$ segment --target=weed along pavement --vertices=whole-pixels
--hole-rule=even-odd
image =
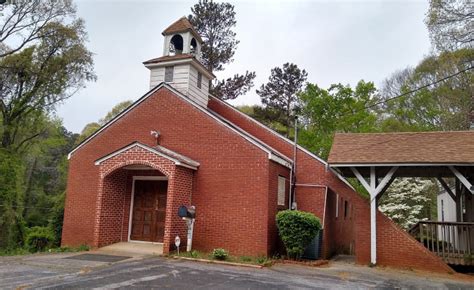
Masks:
[[[263,269],[215,264],[153,256],[143,257],[133,257],[87,253],[63,253],[5,257],[0,257],[0,289],[32,288],[37,289],[112,288],[139,288],[206,289],[279,289],[354,288],[362,289],[371,288],[408,288],[412,289],[423,288],[474,289],[474,280],[458,275],[442,276],[390,270],[358,266],[345,262],[335,261],[324,267],[312,267],[283,264],[278,264]]]

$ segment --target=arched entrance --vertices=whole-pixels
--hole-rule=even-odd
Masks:
[[[133,143],[96,161],[100,171],[100,188],[96,205],[96,223],[94,229],[94,246],[101,247],[115,243],[122,242],[136,241],[152,243],[162,243],[165,254],[172,250],[174,237],[178,235],[183,236],[187,235],[182,221],[177,216],[177,209],[182,205],[191,205],[191,195],[193,175],[199,163],[177,153],[160,146],[152,147],[138,143]]]

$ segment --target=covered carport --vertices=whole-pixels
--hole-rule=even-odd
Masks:
[[[377,264],[377,223],[376,218],[377,202],[396,177],[420,177],[437,179],[442,186],[456,203],[457,223],[454,230],[459,241],[459,230],[463,233],[462,250],[460,241],[456,242],[458,254],[471,256],[474,252],[474,201],[473,197],[474,189],[474,131],[460,131],[456,132],[424,132],[402,133],[336,133],[328,160],[329,166],[348,178],[356,178],[368,192],[370,196],[370,255],[372,264]],[[438,246],[437,255],[446,260],[443,241],[442,246],[442,256]],[[439,235],[438,229],[439,225],[435,225],[429,235]],[[454,180],[454,191],[448,184]],[[453,246],[447,245],[446,250],[450,251]]]

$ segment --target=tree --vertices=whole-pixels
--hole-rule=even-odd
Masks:
[[[236,24],[234,6],[227,2],[218,3],[206,0],[201,0],[191,8],[192,14],[187,17],[204,40],[202,47],[202,61],[209,71],[213,72],[224,70],[224,66],[232,62],[235,51],[239,42],[236,38],[236,34],[232,29]],[[243,75],[235,75],[231,78],[224,80],[218,81],[213,85],[210,86],[210,92],[221,99],[236,99],[239,95],[247,93],[253,85],[253,81],[255,77],[255,72],[247,72]]]
[[[57,215],[49,210],[57,204],[60,208],[57,196],[64,194],[67,166],[66,154],[74,143],[75,136],[63,128],[61,122],[51,116],[57,105],[72,95],[88,81],[94,80],[92,53],[85,48],[86,34],[83,21],[77,17],[75,8],[70,0],[60,1],[48,0],[42,1],[8,1],[0,16],[0,209],[0,248],[14,248],[22,245],[27,227],[32,225],[47,226]]]
[[[35,117],[51,112],[57,104],[68,98],[85,85],[85,82],[94,80],[92,53],[85,46],[86,34],[83,21],[70,12],[67,13],[68,19],[73,18],[73,22],[65,23],[50,21],[38,28],[34,41],[27,37],[26,42],[29,46],[14,52],[10,51],[6,56],[0,58],[0,111],[1,115],[0,146],[7,149],[17,151],[42,134],[45,128],[41,128],[20,139],[18,132],[25,126],[25,122],[35,123]],[[17,35],[21,39],[23,31],[13,27],[9,30],[17,31]],[[54,6],[57,1],[44,1]],[[13,18],[28,16],[12,14]],[[28,15],[33,19],[37,19],[34,11],[32,15]],[[24,10],[13,10],[20,14]],[[30,3],[27,1],[18,1],[18,3]]]
[[[328,90],[322,89],[313,84],[308,84],[305,89],[300,95],[302,108],[302,115],[304,122],[304,127],[300,132],[299,142],[304,146],[317,154],[323,158],[327,158],[330,150],[335,132],[370,132],[377,131],[377,115],[375,111],[369,108],[378,100],[376,88],[372,82],[364,82],[362,79],[353,90],[349,85],[345,86],[341,84],[332,84]]]
[[[20,245],[23,234],[23,221],[21,213],[21,207],[24,201],[22,187],[21,178],[24,174],[25,170],[24,166],[21,161],[21,157],[17,154],[13,154],[5,149],[0,148],[0,248],[14,248]]]
[[[102,126],[109,122],[110,121],[123,111],[129,107],[133,104],[133,101],[129,100],[125,100],[127,101],[123,101],[114,106],[111,111],[108,112],[105,117],[99,120],[99,125]]]
[[[23,161],[27,169],[24,180],[24,208],[22,213],[26,226],[30,227],[35,226],[46,226],[51,218],[50,209],[57,203],[55,202],[64,192],[66,187],[67,171],[67,154],[73,148],[77,135],[66,130],[63,126],[60,120],[50,119],[45,119],[45,125],[48,129],[35,144],[30,147],[27,153],[23,155]]]
[[[436,198],[436,195],[430,197],[430,187],[435,186],[430,180],[426,180],[415,178],[403,178],[401,179],[396,179],[383,196],[380,201],[380,210],[404,229],[408,229],[419,221],[431,218],[430,207],[433,198]]]
[[[428,28],[433,45],[440,51],[451,50],[455,50],[459,48],[473,48],[474,40],[474,6],[471,0],[430,0],[430,5],[425,22]]]
[[[236,24],[234,6],[229,3],[218,3],[206,0],[201,0],[191,8],[192,14],[187,17],[203,39],[202,52],[203,63],[209,71],[223,71],[224,65],[231,62],[239,41],[235,39],[236,34],[232,29]]]
[[[243,95],[249,91],[254,85],[253,81],[256,76],[255,72],[247,72],[243,75],[236,74],[231,78],[225,80],[221,80],[216,83],[212,88],[212,94],[217,97],[224,100],[229,99],[234,99],[241,95]]]
[[[246,105],[238,106],[237,109],[256,120],[277,132],[281,134],[286,134],[286,127],[279,122],[282,118],[281,113],[271,108],[267,107],[263,107],[259,105],[251,105],[253,106]]]
[[[87,138],[94,133],[104,125],[114,118],[123,111],[127,108],[133,104],[133,102],[129,100],[121,102],[120,103],[116,105],[108,112],[104,118],[102,118],[97,122],[92,122],[87,124],[83,129],[79,137],[76,141],[76,145],[78,144]]]
[[[293,118],[297,115],[294,113],[300,109],[300,100],[298,94],[307,78],[307,72],[298,68],[294,63],[285,63],[282,68],[278,67],[272,68],[268,84],[263,84],[257,92],[260,96],[263,104],[268,107],[280,112],[282,116],[279,121],[286,127],[286,135],[288,138]]]
[[[2,46],[0,53],[0,58],[17,52],[39,40],[50,37],[46,31],[47,27],[55,23],[64,23],[67,18],[71,17],[75,18],[76,9],[71,0],[64,0],[60,1],[50,0],[32,0],[28,1],[8,1],[4,5],[4,9],[0,15],[0,42]]]
[[[399,98],[389,100],[399,95],[427,85],[470,67],[474,58],[474,49],[461,49],[451,52],[443,52],[438,55],[429,56],[424,59],[414,68],[408,68],[393,75],[385,81],[381,91],[381,98],[387,100],[380,109],[384,111],[381,127],[383,131],[456,130],[466,130],[470,128],[469,112],[473,106],[472,99],[474,88],[474,71],[470,70],[450,78],[444,81]]]

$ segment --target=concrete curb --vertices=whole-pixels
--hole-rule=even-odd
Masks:
[[[203,262],[205,263],[218,264],[233,266],[244,267],[259,269],[261,269],[265,267],[260,265],[247,264],[232,262],[223,261],[213,260],[202,259],[186,257],[176,256],[172,256],[172,258],[177,259],[192,261]]]
[[[282,264],[295,265],[311,267],[322,267],[329,266],[329,261],[327,260],[321,260],[307,261],[287,260],[277,260],[273,262],[276,264]]]

